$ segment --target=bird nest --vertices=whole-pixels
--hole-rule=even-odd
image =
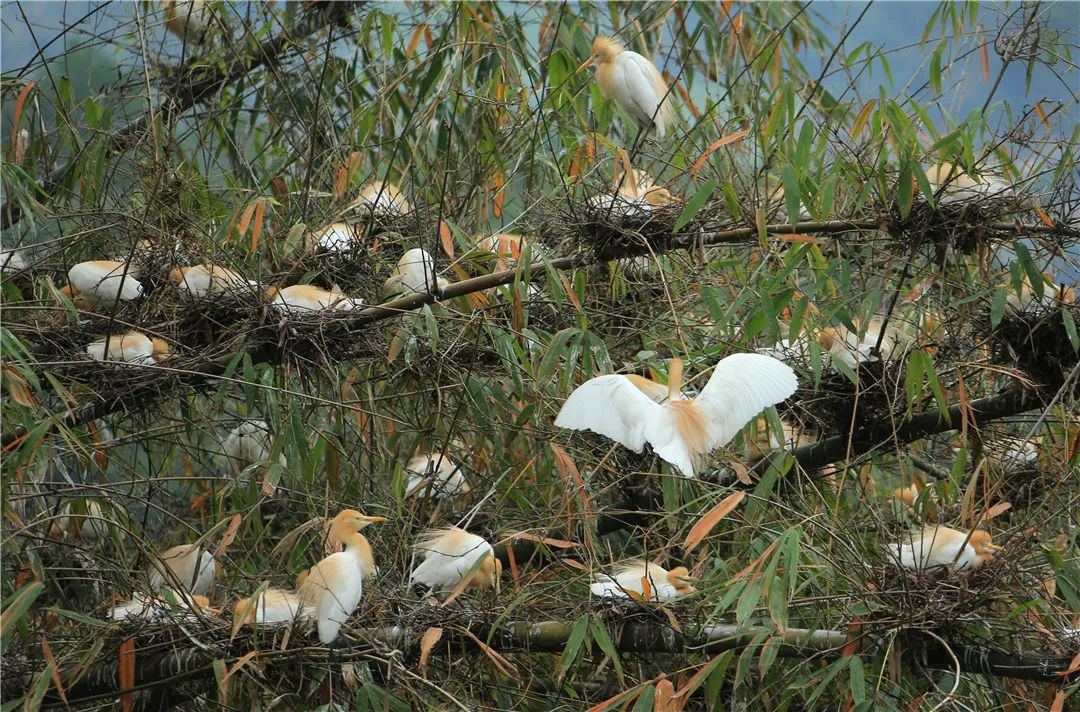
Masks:
[[[257,342],[262,344],[262,352],[257,356],[270,362],[296,365],[301,373],[313,364],[328,367],[349,360],[385,359],[387,345],[382,330],[356,324],[356,314],[347,310],[335,310],[319,313],[285,315],[275,309],[268,309],[266,321],[261,325],[254,336]]]
[[[1008,308],[995,328],[991,326],[990,315],[985,312],[976,318],[976,327],[980,332],[990,334],[994,363],[1014,363],[1043,389],[1052,392],[1060,388],[1077,364],[1078,357],[1066,326],[1066,313],[1075,325],[1080,323],[1080,304],[1064,304],[1052,308],[1048,307],[1019,311]],[[1080,382],[1073,380],[1070,397],[1075,400],[1080,394]]]
[[[398,258],[385,251],[373,251],[369,246],[358,244],[353,250],[343,251],[320,250],[304,254],[286,269],[265,278],[265,286],[289,286],[300,283],[311,284],[327,290],[336,288],[350,297],[361,297],[368,303],[379,303],[382,295],[382,284],[392,271]]]
[[[900,219],[898,207],[893,206],[894,243],[897,250],[906,254],[911,249],[929,245],[936,246],[950,246],[965,254],[973,253],[982,245],[987,245],[1010,237],[1007,232],[990,228],[993,223],[1011,219],[1017,212],[1017,201],[1010,196],[989,196],[932,205],[924,200],[914,202],[906,219]]]
[[[658,207],[625,203],[613,198],[606,207],[598,205],[594,200],[568,200],[553,206],[546,222],[544,241],[548,244],[557,245],[564,249],[589,251],[604,260],[664,253],[680,247],[689,247],[705,225],[724,224],[731,223],[724,203],[716,202],[704,205],[691,221],[676,231],[675,226],[685,206],[680,202]]]
[[[800,386],[792,398],[777,406],[781,415],[790,412],[795,419],[818,430],[823,437],[841,434],[850,434],[857,440],[874,440],[889,436],[892,425],[904,412],[906,406],[904,386],[905,371],[902,361],[891,360],[862,362],[857,369],[858,383],[853,383],[848,376],[831,367],[823,368],[819,384],[816,389],[811,378],[800,379]]]

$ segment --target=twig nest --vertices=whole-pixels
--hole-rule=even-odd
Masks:
[[[311,250],[338,253],[352,251],[361,245],[362,230],[359,226],[342,222],[337,222],[305,235],[306,246]]]

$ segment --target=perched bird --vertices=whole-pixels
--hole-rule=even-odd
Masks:
[[[63,535],[67,533],[77,534],[79,539],[88,543],[97,542],[107,535],[109,525],[115,520],[107,514],[100,503],[94,499],[86,499],[85,504],[85,513],[76,512],[72,502],[64,504],[56,521],[56,534]]]
[[[252,623],[260,625],[290,622],[302,614],[303,608],[299,595],[293,592],[275,588],[267,588],[253,596],[239,600],[234,606],[234,625],[238,626]]]
[[[182,40],[200,42],[205,39],[213,21],[213,16],[206,4],[205,0],[163,0],[166,28]]]
[[[575,70],[579,72],[594,63],[599,63],[596,74],[598,83],[604,96],[612,99],[629,114],[634,121],[646,134],[655,133],[657,138],[663,138],[668,124],[674,116],[668,88],[658,69],[650,60],[635,52],[626,50],[613,38],[597,37],[592,45],[591,56]]]
[[[86,346],[85,351],[92,359],[99,361],[118,361],[141,364],[151,364],[158,363],[168,358],[170,354],[170,348],[164,340],[157,338],[150,338],[138,331],[131,331],[121,334],[115,334],[92,342]]]
[[[177,545],[167,550],[151,563],[149,574],[151,590],[156,591],[164,585],[181,586],[189,593],[206,596],[213,586],[216,575],[216,561],[212,553],[198,544]]]
[[[1003,551],[1002,547],[993,544],[989,533],[983,530],[974,530],[969,533],[941,526],[928,526],[919,531],[913,531],[892,550],[893,555],[898,557],[899,564],[904,568],[915,570],[925,570],[935,568],[947,568],[952,571],[978,568],[992,559],[995,552]]]
[[[650,213],[655,208],[671,204],[675,199],[668,189],[658,186],[645,171],[634,169],[625,150],[618,148],[613,179],[613,193],[591,196],[585,203],[595,212],[608,213],[623,216],[638,216]]]
[[[599,573],[590,587],[593,595],[598,597],[631,598],[653,601],[665,601],[695,592],[687,567],[680,566],[668,571],[658,564],[641,560],[633,560],[614,567],[612,575]]]
[[[538,254],[537,247],[533,240],[528,240],[522,235],[507,233],[498,233],[488,236],[478,235],[475,241],[478,248],[496,256],[495,271],[503,271],[514,267],[520,258],[527,243],[532,248],[534,254]]]
[[[160,595],[153,595],[135,592],[130,600],[116,604],[110,611],[110,619],[121,620],[136,618],[151,620],[161,618],[175,611],[184,612],[186,619],[193,612],[199,611],[216,615],[220,610],[211,607],[206,596],[185,594],[169,588]]]
[[[426,293],[443,286],[435,273],[435,261],[431,254],[421,248],[413,248],[406,251],[398,261],[394,273],[384,282],[384,295],[388,297],[397,294]]]
[[[608,375],[592,378],[577,388],[566,400],[555,421],[555,426],[575,430],[589,430],[612,439],[639,454],[648,442],[657,454],[687,477],[693,477],[695,469],[711,451],[730,442],[745,425],[765,408],[785,400],[795,392],[798,380],[790,367],[774,358],[759,354],[738,353],[722,359],[697,398],[689,399],[681,391],[682,361],[676,358],[669,363],[668,388],[639,376]]]
[[[252,464],[269,461],[272,446],[270,430],[265,420],[258,419],[250,419],[242,422],[230,431],[223,444],[223,450],[234,474],[239,474],[247,467]],[[284,467],[288,465],[283,453],[278,456],[278,464]]]
[[[331,525],[331,534],[345,546],[344,550],[327,556],[310,569],[299,590],[299,597],[304,606],[311,609],[316,619],[320,641],[325,644],[332,642],[338,635],[340,628],[352,614],[358,605],[362,594],[362,579],[374,573],[375,568],[372,550],[369,542],[359,531],[369,524],[385,521],[385,517],[364,515],[354,510],[344,510],[335,517]]]
[[[202,298],[210,295],[214,295],[238,292],[257,285],[255,281],[247,279],[235,271],[221,266],[206,264],[193,265],[195,266],[174,268],[170,271],[169,278],[177,287],[193,296]]]
[[[363,300],[359,298],[353,298],[347,297],[339,291],[329,291],[308,284],[288,286],[283,288],[272,287],[266,290],[265,295],[266,300],[279,310],[295,315],[333,310],[349,310],[363,307]]]
[[[410,574],[410,584],[419,583],[428,586],[433,590],[453,590],[464,582],[464,588],[486,589],[497,586],[502,569],[501,563],[495,556],[493,547],[483,538],[457,527],[442,529],[430,530],[421,534],[413,548],[414,553],[424,559]]]
[[[323,250],[330,252],[347,252],[357,247],[360,243],[361,228],[358,226],[339,222],[327,226],[307,236],[306,241],[308,249]]]
[[[932,165],[927,169],[927,177],[938,204],[945,204],[990,198],[1014,197],[1013,185],[1000,174],[985,169],[975,176],[970,175],[954,164],[946,162]]]
[[[884,321],[881,317],[874,317],[863,324],[856,322],[860,332],[854,332],[841,325],[826,327],[820,331],[817,338],[818,344],[829,353],[832,359],[839,360],[854,369],[858,363],[873,362],[879,359],[873,354],[880,337],[880,354],[887,361],[899,358],[912,346],[914,339],[909,335],[892,324],[885,326]]]
[[[75,301],[77,306],[93,307],[99,304],[107,306],[119,301],[135,300],[144,294],[143,285],[135,278],[133,269],[128,267],[127,263],[107,260],[79,262],[70,269],[68,275],[69,283],[59,291]]]
[[[348,206],[347,211],[359,211],[372,214],[376,216],[391,216],[400,215],[412,212],[413,208],[399,188],[392,183],[379,181],[368,183],[362,187],[357,198]]]
[[[405,489],[405,496],[429,496],[436,499],[444,499],[468,493],[471,489],[458,463],[454,462],[449,455],[432,452],[432,453],[414,455],[405,466],[405,472],[408,476]]]

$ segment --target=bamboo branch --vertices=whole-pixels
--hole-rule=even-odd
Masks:
[[[159,117],[166,124],[174,117],[215,94],[220,88],[233,82],[257,68],[275,63],[282,54],[299,40],[312,34],[333,22],[343,20],[360,3],[354,2],[319,3],[314,11],[303,17],[292,27],[261,43],[246,55],[234,58],[223,67],[217,67],[205,76],[183,84],[176,92],[168,93],[155,109],[146,113],[105,139],[105,156],[110,157],[124,151],[145,132],[154,118]],[[79,162],[79,154],[53,170],[38,186],[39,192],[51,198]],[[0,227],[5,230],[20,221],[22,216],[22,206],[11,198],[0,207]],[[204,66],[205,57],[195,57],[179,70],[180,77],[191,77],[193,68]]]
[[[739,650],[772,638],[781,642],[778,653],[781,657],[803,659],[821,656],[839,656],[849,637],[840,630],[788,629],[781,633],[770,628],[709,625],[693,635],[681,633],[668,626],[631,622],[608,626],[609,634],[618,652],[640,654],[690,654],[711,655],[728,650]],[[448,626],[437,650],[464,649],[475,650],[477,638],[502,654],[535,652],[558,653],[565,648],[574,626],[572,621],[511,622],[503,626],[490,626],[479,621],[468,626],[468,632]],[[214,681],[214,660],[223,660],[230,666],[248,651],[246,642],[166,650],[138,657],[133,689],[143,691],[180,682]],[[1077,679],[1077,674],[1059,675],[1071,664],[1067,657],[1037,657],[993,648],[987,645],[949,642],[965,673],[1067,684]],[[386,657],[387,648],[408,656],[417,656],[423,631],[396,626],[351,631],[350,639],[342,641],[333,650],[333,659],[344,662],[372,655]],[[90,665],[78,680],[65,686],[68,703],[74,705],[117,696],[131,690],[121,689],[115,655]],[[302,664],[325,666],[332,656],[329,648],[314,647],[282,651],[262,651],[257,659],[271,664],[286,663],[292,673]],[[937,669],[954,669],[954,661],[937,645],[914,633],[905,649],[922,653],[921,663]],[[5,679],[5,698],[14,699],[19,692],[6,686],[29,681]],[[64,704],[51,689],[44,706],[55,707]],[[73,670],[60,671],[61,679],[71,680]],[[863,638],[864,645],[874,640]]]

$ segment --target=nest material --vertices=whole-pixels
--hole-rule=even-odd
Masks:
[[[1065,325],[1063,312],[1068,312],[1074,324],[1080,325],[1080,304],[1069,304],[1053,308],[1042,308],[1019,311],[1007,309],[997,327],[990,329],[990,314],[984,314],[978,319],[980,331],[990,334],[994,363],[1014,363],[1042,388],[1050,393],[1059,389],[1076,365],[1079,357],[1074,349]],[[1075,400],[1080,394],[1080,382],[1073,380],[1069,398]]]
[[[976,252],[981,245],[988,245],[1002,238],[1002,234],[984,226],[1007,219],[1017,213],[1017,200],[1009,196],[999,196],[944,203],[933,206],[922,199],[914,203],[906,220],[899,217],[899,207],[893,206],[893,222],[897,228],[893,234],[897,236],[897,249],[905,253],[914,248],[928,245],[949,246],[965,254]]]
[[[716,202],[703,206],[689,223],[676,232],[674,228],[685,206],[681,203],[649,208],[642,207],[623,213],[617,208],[610,210],[601,208],[587,200],[559,204],[547,222],[549,226],[544,236],[545,242],[573,249],[591,251],[602,259],[611,259],[663,253],[679,247],[688,247],[706,225],[714,227],[731,223],[725,205]]]
[[[801,379],[799,388],[793,397],[777,407],[782,417],[790,417],[818,430],[822,437],[850,433],[857,440],[874,440],[888,437],[893,423],[905,412],[904,386],[905,370],[902,362],[893,360],[861,362],[857,371],[859,383],[855,384],[847,376],[832,368],[823,368],[819,387],[815,389],[812,379]]]

